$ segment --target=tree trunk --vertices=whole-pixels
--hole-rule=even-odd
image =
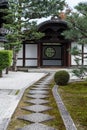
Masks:
[[[2,77],[2,70],[0,70],[0,77]]]
[[[12,69],[13,71],[17,71],[17,65],[16,67],[17,61],[17,53],[15,52],[13,52],[13,62]]]
[[[9,70],[9,68],[6,68],[6,74],[8,74]]]

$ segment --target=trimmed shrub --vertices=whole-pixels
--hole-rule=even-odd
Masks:
[[[57,85],[66,85],[68,83],[70,76],[68,72],[64,70],[63,70],[56,72],[54,76],[54,80]]]
[[[12,51],[8,50],[0,50],[0,73],[1,75],[0,76],[2,76],[2,70],[8,67],[10,67],[10,66],[12,62]]]

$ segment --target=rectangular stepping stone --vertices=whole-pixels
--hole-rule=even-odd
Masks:
[[[31,90],[30,89],[29,94],[48,94],[48,92],[44,90]]]
[[[38,123],[51,120],[55,118],[54,117],[47,114],[38,113],[34,113],[32,114],[19,116],[18,119],[19,119],[32,122],[37,123]]]
[[[31,99],[33,100],[28,100],[24,102],[35,104],[39,105],[40,104],[45,104],[50,102],[48,100],[38,99]]]
[[[46,111],[52,109],[52,107],[50,107],[42,105],[31,105],[33,106],[28,106],[22,107],[22,109],[35,112],[41,112]]]
[[[28,125],[22,128],[19,128],[15,130],[56,130],[52,127],[51,127],[38,123],[33,123],[35,124]]]
[[[49,88],[49,86],[42,84],[44,85],[39,84],[37,85],[33,85],[33,87],[38,87],[45,88]]]
[[[50,97],[47,95],[35,94],[33,95],[28,95],[26,96],[30,98],[41,99],[39,98],[43,99],[42,98]]]
[[[45,88],[41,87],[34,87],[30,89],[33,90],[46,90],[51,89],[49,88],[43,87]]]

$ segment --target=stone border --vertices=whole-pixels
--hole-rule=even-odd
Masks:
[[[59,110],[61,116],[63,120],[66,130],[77,130],[77,129],[72,119],[65,106],[64,103],[63,103],[61,98],[59,94],[58,93],[58,86],[56,85],[55,84],[52,90],[53,94],[53,95],[57,104],[57,106]]]

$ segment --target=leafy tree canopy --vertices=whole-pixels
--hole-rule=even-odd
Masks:
[[[69,30],[65,31],[64,34],[66,37],[67,38],[77,42],[81,44],[83,44],[87,43],[87,2],[85,3],[80,3],[74,8],[78,11],[74,12],[72,12],[72,10],[70,14],[66,16],[66,20],[69,28]]]

